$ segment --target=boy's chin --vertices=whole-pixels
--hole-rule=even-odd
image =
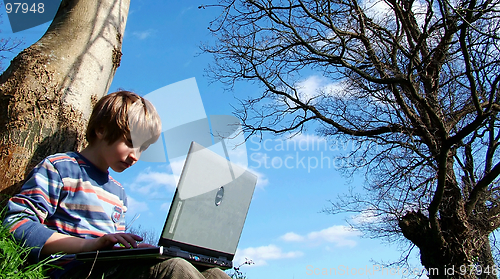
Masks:
[[[129,167],[119,166],[111,166],[110,168],[115,172],[120,173],[127,169]]]

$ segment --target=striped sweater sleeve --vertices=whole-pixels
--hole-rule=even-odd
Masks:
[[[29,261],[36,262],[39,260],[40,252],[48,238],[55,232],[44,225],[46,218],[54,214],[57,207],[58,200],[63,184],[61,177],[57,170],[49,160],[45,159],[33,169],[22,188],[20,193],[10,199],[8,203],[8,210],[3,224],[10,228],[10,231],[14,233],[14,237],[26,246],[33,247],[29,255]]]

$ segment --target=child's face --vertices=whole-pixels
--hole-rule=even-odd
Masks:
[[[116,172],[122,172],[134,164],[138,161],[142,151],[140,147],[136,148],[133,147],[130,139],[121,138],[104,148],[102,156],[108,166]]]

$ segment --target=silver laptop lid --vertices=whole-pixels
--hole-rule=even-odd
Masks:
[[[192,141],[182,172],[178,185],[159,244],[163,245],[170,241],[192,245],[209,250],[221,252],[225,254],[234,255],[238,244],[257,180],[256,175],[222,157],[208,149]]]

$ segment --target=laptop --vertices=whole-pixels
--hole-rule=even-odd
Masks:
[[[197,143],[192,141],[181,173],[176,191],[157,247],[113,250],[103,250],[76,254],[76,259],[83,261],[93,261],[127,259],[154,258],[161,260],[176,257],[181,257],[196,265],[208,267],[219,267],[223,269],[233,268],[233,260],[257,181],[256,175]]]

